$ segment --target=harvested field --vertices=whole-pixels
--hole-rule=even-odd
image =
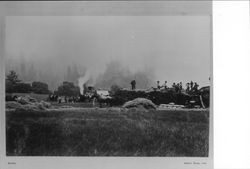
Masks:
[[[130,108],[132,109],[118,108],[73,108],[59,109],[61,108],[44,111],[40,110],[34,111],[28,111],[16,110],[6,111],[6,129],[7,155],[10,156],[151,156],[206,157],[208,156],[209,116],[209,110],[154,110],[146,111],[142,109]]]

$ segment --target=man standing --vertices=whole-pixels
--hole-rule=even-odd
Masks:
[[[132,90],[135,90],[136,86],[136,81],[134,80],[131,81],[131,86]]]
[[[181,84],[177,83],[176,88],[176,92],[179,93],[180,89],[180,85]]]
[[[199,85],[195,82],[194,85],[194,92],[197,92],[198,90]]]
[[[172,85],[172,87],[176,92],[176,84],[174,82]]]
[[[183,91],[182,90],[182,82],[180,82],[179,85],[179,92]]]
[[[188,93],[190,90],[190,84],[188,82],[186,85],[186,92]]]
[[[193,88],[193,81],[191,81],[190,84],[190,89],[192,92]]]
[[[167,81],[165,81],[164,85],[164,89],[167,89]]]
[[[160,89],[161,88],[160,83],[160,81],[157,81],[157,89]]]

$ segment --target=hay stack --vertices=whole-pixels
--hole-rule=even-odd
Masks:
[[[35,99],[30,97],[31,96],[20,96],[17,100],[17,102],[14,101],[6,102],[6,109],[11,109],[28,110],[45,110],[49,108],[51,108],[51,104],[47,102],[43,101],[39,102]]]
[[[38,102],[37,101],[36,99],[31,97],[28,95],[26,96],[21,96],[17,98],[17,102],[23,105],[34,103]]]
[[[43,107],[47,108],[51,108],[51,103],[45,102],[46,101],[41,101],[40,103]]]
[[[143,98],[137,98],[131,101],[126,102],[123,106],[125,108],[140,108],[142,107],[146,109],[156,109],[156,105],[150,100]]]

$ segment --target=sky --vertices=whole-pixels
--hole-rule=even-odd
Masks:
[[[76,64],[82,67],[86,67],[89,73],[95,78],[101,73],[105,71],[106,65],[112,61],[117,61],[121,63],[123,67],[133,72],[140,71],[150,71],[154,73],[155,78],[163,83],[166,79],[169,83],[178,82],[187,82],[191,80],[198,82],[202,86],[208,85],[209,81],[211,62],[211,35],[210,16],[190,16],[180,15],[178,16],[10,16],[6,17],[6,42],[5,46],[6,52],[6,57],[17,61],[21,58],[36,63],[38,68],[46,71],[59,72],[69,64]]]

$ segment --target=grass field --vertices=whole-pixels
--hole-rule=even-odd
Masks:
[[[6,129],[7,155],[12,156],[105,156],[163,156],[182,157],[187,156],[208,157],[209,115],[208,110],[202,110],[198,111],[192,110],[156,110],[130,109],[130,110],[118,108],[71,108],[45,111],[6,111]]]

